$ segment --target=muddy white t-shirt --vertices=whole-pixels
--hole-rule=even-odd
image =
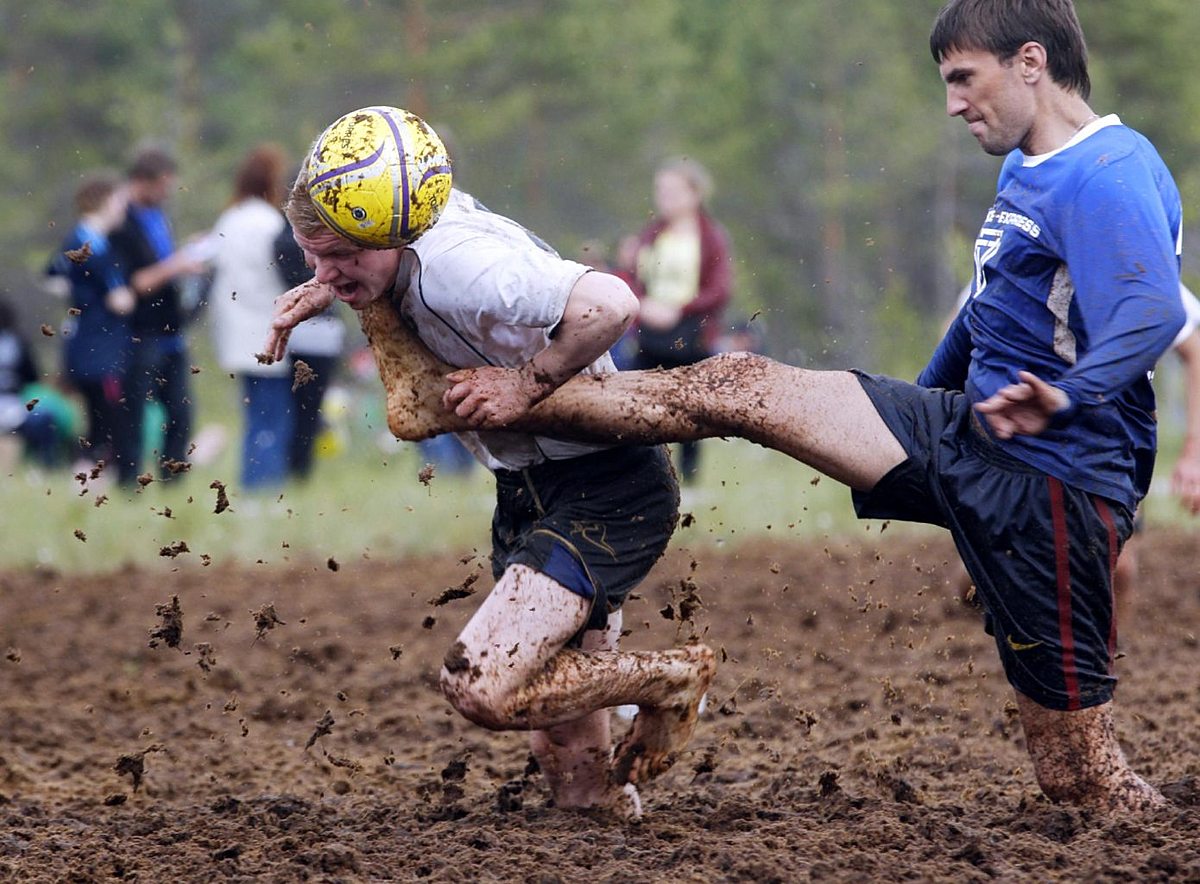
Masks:
[[[572,287],[590,267],[560,258],[549,246],[517,223],[488,210],[469,195],[455,189],[438,223],[403,252],[397,283],[402,315],[412,323],[422,341],[438,357],[456,367],[519,367],[550,344],[550,335],[561,320]],[[569,458],[606,448],[504,430],[458,433],[460,440],[490,469],[521,469],[543,461]],[[580,372],[586,374],[612,372],[617,369],[607,353]]]

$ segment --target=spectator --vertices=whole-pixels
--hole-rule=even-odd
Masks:
[[[306,479],[311,473],[315,443],[321,429],[321,410],[324,399],[342,356],[345,338],[345,328],[333,304],[326,311],[298,327],[290,337],[287,363],[290,367],[292,427],[288,456],[288,473],[294,479]],[[275,241],[274,252],[277,267],[284,289],[290,289],[310,279],[313,274],[293,236],[291,226],[285,222]],[[310,371],[296,375],[297,362],[303,362]]]
[[[28,454],[38,463],[44,466],[54,466],[58,458],[58,434],[51,411],[41,407],[29,395],[30,389],[38,380],[39,372],[29,343],[17,328],[15,312],[8,302],[0,300],[0,467],[8,469],[13,458],[11,452],[23,443]]]
[[[162,148],[150,147],[137,152],[128,171],[129,206],[124,222],[109,238],[127,280],[138,298],[132,318],[134,340],[126,396],[129,430],[134,441],[132,459],[121,471],[141,469],[143,425],[146,400],[157,399],[166,412],[165,435],[160,461],[160,474],[164,479],[172,475],[166,463],[186,461],[191,424],[188,353],[182,332],[184,320],[178,281],[183,276],[201,272],[205,266],[202,247],[175,250],[172,230],[164,208],[177,183],[177,164],[173,157]]]
[[[655,219],[642,231],[638,239],[635,291],[642,300],[638,330],[638,369],[669,368],[692,364],[713,354],[720,329],[720,320],[731,294],[731,267],[729,239],[723,228],[706,212],[705,203],[711,193],[711,180],[706,170],[694,160],[682,158],[667,162],[657,171],[654,182]],[[686,485],[695,482],[699,464],[698,442],[686,442],[681,445],[681,479]]]
[[[214,225],[214,274],[209,300],[217,359],[222,370],[238,376],[243,404],[243,430],[241,484],[246,489],[264,489],[279,486],[286,480],[292,431],[291,379],[285,363],[264,364],[256,356],[261,340],[261,329],[270,323],[275,298],[287,289],[276,268],[275,243],[285,223],[280,208],[284,191],[284,154],[277,146],[261,145],[248,152],[237,173],[231,203]]]
[[[54,271],[69,282],[70,318],[63,328],[65,373],[71,385],[82,396],[86,418],[85,436],[81,437],[81,457],[93,463],[103,461],[116,473],[118,483],[127,487],[135,483],[137,473],[134,464],[136,445],[130,434],[126,411],[127,376],[132,348],[131,316],[137,300],[123,277],[108,236],[123,221],[127,208],[127,195],[116,175],[97,173],[84,179],[74,195],[78,220],[53,262]]]

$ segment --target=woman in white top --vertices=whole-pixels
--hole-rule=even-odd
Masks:
[[[264,364],[256,357],[261,345],[261,330],[270,323],[275,298],[286,288],[275,266],[274,241],[285,225],[280,208],[284,191],[285,158],[282,150],[273,145],[262,145],[251,150],[242,163],[235,179],[233,200],[214,225],[212,241],[215,247],[213,284],[209,296],[213,334],[219,367],[238,376],[244,411],[241,482],[245,489],[265,490],[280,485],[287,479],[289,446],[292,435],[291,381],[286,363]]]

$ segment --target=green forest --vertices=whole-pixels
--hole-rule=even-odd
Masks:
[[[264,140],[278,142],[299,161],[312,138],[333,118],[356,107],[379,103],[405,106],[430,120],[452,146],[459,186],[540,233],[567,256],[594,238],[609,243],[643,225],[649,211],[651,172],[663,158],[683,154],[707,164],[717,184],[712,211],[731,231],[736,252],[735,317],[761,322],[771,354],[800,365],[857,365],[909,374],[921,365],[969,268],[969,245],[992,193],[999,161],[982,154],[960,120],[950,120],[926,35],[940,0],[328,0],[11,0],[0,5],[0,131],[5,142],[0,177],[6,211],[0,214],[1,287],[33,327],[63,310],[39,292],[39,275],[71,219],[69,197],[80,175],[99,167],[122,168],[132,148],[150,138],[169,144],[182,160],[181,190],[172,206],[180,237],[206,229],[228,200],[233,169],[245,151]],[[1183,189],[1188,218],[1200,207],[1200,90],[1193,53],[1200,40],[1200,4],[1190,0],[1078,0],[1092,56],[1093,108],[1116,113],[1154,140]]]

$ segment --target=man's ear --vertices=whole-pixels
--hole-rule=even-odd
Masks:
[[[1014,62],[1018,67],[1023,80],[1027,84],[1032,85],[1039,81],[1046,71],[1047,63],[1047,55],[1045,47],[1041,44],[1030,40],[1019,48],[1014,58]]]

